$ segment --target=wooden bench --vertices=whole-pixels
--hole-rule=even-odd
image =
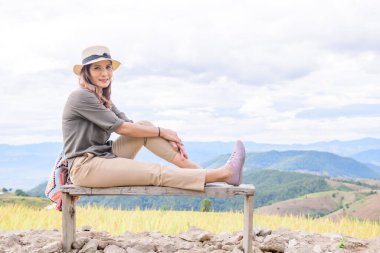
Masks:
[[[253,215],[253,205],[255,189],[254,185],[241,185],[236,187],[226,184],[206,184],[204,192],[194,191],[168,187],[146,186],[121,187],[103,188],[89,188],[70,185],[66,185],[62,186],[62,222],[63,248],[64,252],[70,252],[72,244],[75,240],[75,233],[76,227],[75,222],[76,216],[74,196],[102,196],[113,195],[136,196],[197,196],[219,198],[224,198],[242,195],[244,196],[244,217],[243,240],[243,244],[244,252],[248,253],[252,253],[252,237]]]

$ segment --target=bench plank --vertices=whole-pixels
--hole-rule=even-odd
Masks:
[[[107,195],[117,195],[132,196],[136,195],[143,196],[149,195],[164,196],[202,196],[209,197],[224,198],[231,197],[239,195],[254,195],[255,189],[254,185],[248,185],[232,186],[225,184],[206,184],[204,192],[200,191],[188,190],[176,188],[169,187],[153,186],[135,186],[121,187],[99,188],[95,188],[83,187],[71,185],[65,185],[61,187],[62,191],[68,193],[73,196],[89,196],[94,195],[98,196]]]

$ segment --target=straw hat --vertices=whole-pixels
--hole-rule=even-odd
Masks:
[[[89,65],[89,64],[104,60],[108,60],[112,61],[112,66],[114,71],[115,70],[119,67],[121,63],[118,61],[111,58],[110,52],[108,48],[104,46],[93,46],[87,48],[83,50],[82,55],[82,64],[80,64],[74,65],[73,70],[76,75],[79,75],[84,65]]]

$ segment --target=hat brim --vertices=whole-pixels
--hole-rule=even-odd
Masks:
[[[85,64],[78,64],[73,66],[73,71],[76,75],[80,75],[81,69],[82,71],[83,66],[91,64],[97,62],[105,60],[108,60],[112,62],[112,66],[113,70],[115,70],[122,64],[118,61],[113,59],[106,58],[100,57],[102,58],[98,58]]]

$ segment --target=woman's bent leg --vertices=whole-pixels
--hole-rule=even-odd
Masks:
[[[120,136],[113,142],[112,147],[112,151],[116,156],[124,158],[133,159],[134,159],[146,140],[146,138],[140,138],[132,137]]]
[[[201,191],[204,190],[206,175],[206,170],[200,169],[185,170],[177,168],[172,168],[155,163],[142,162],[120,157],[107,159],[106,158],[96,157],[88,153],[84,157],[80,157],[74,160],[70,173],[71,180],[76,185],[87,187],[104,187],[127,186],[147,185],[164,186]]]
[[[120,136],[113,142],[112,149],[113,153],[119,157],[122,157],[132,159],[136,156],[141,147],[144,146],[153,153],[169,162],[172,162],[177,153],[173,148],[168,141],[160,137],[141,138],[137,137],[132,137]],[[149,126],[153,126],[152,122],[146,121],[140,121],[135,124],[145,125]]]
[[[133,137],[119,136],[113,143],[112,149],[113,153],[119,157],[122,157],[132,159],[135,157],[143,145],[149,150],[153,153],[161,158],[182,168],[186,167],[193,168],[199,168],[198,165],[189,160],[181,161],[179,158],[179,152],[175,150],[168,141],[160,137],[141,138]],[[146,121],[140,121],[136,123],[139,124],[153,126],[152,122]]]

